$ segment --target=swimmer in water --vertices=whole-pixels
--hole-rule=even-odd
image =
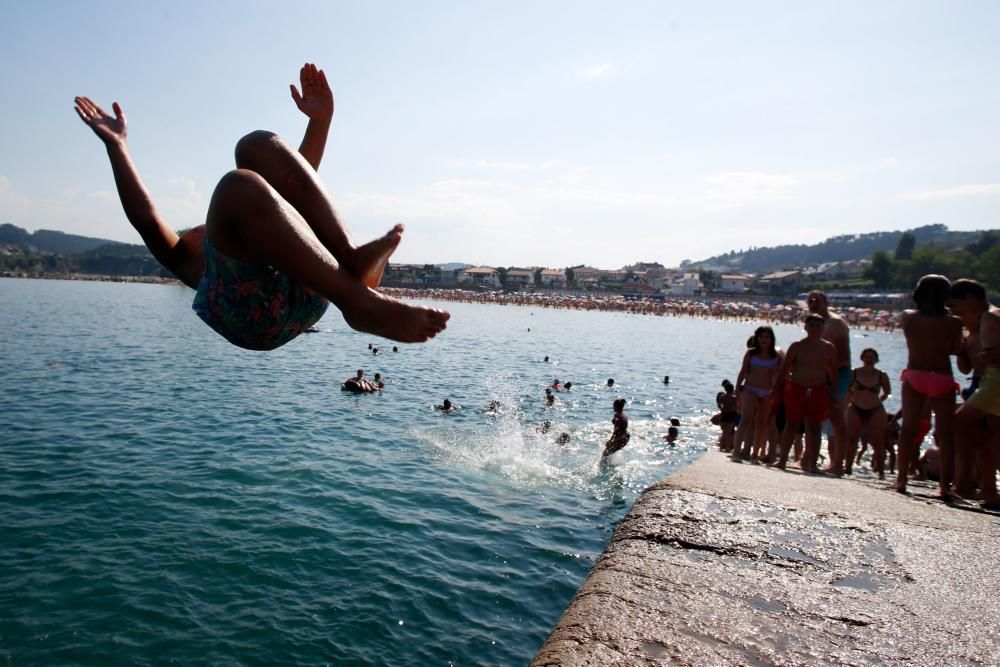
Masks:
[[[379,390],[380,386],[364,377],[364,370],[358,368],[356,376],[347,378],[342,383],[341,390],[353,393],[372,393]],[[377,382],[380,375],[376,374]]]
[[[602,454],[603,459],[618,451],[627,445],[630,440],[630,435],[628,432],[628,418],[624,411],[626,400],[620,397],[613,402],[614,415],[612,419],[613,429],[613,433],[605,445]]]
[[[192,308],[210,327],[233,344],[250,350],[272,350],[285,344],[319,321],[331,301],[339,308],[347,324],[357,330],[404,342],[423,342],[443,331],[450,316],[446,311],[408,304],[375,292],[389,258],[400,242],[404,227],[399,224],[382,237],[363,245],[355,245],[317,176],[334,110],[334,98],[323,71],[308,63],[300,69],[301,92],[292,84],[291,96],[298,109],[309,118],[304,138],[297,151],[275,134],[259,130],[246,135],[236,144],[236,168],[223,176],[213,192],[205,222],[178,235],[159,215],[126,147],[127,122],[121,106],[115,101],[110,115],[87,97],[75,97],[75,112],[105,145],[125,215],[159,263],[196,292]]]
[[[454,409],[452,402],[447,398],[443,400],[442,405],[435,406],[435,409],[440,411],[447,412],[452,412]]]

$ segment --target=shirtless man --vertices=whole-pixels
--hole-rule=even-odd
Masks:
[[[1000,503],[996,483],[996,470],[1000,445],[1000,310],[989,303],[983,286],[971,280],[959,280],[951,285],[949,304],[952,312],[959,316],[969,330],[964,353],[959,356],[959,369],[966,373],[971,367],[980,384],[956,413],[955,469],[954,492],[962,496],[972,495],[972,451],[976,453],[979,483],[983,506],[989,509],[1000,509]]]
[[[376,373],[376,383],[364,377],[364,370],[358,368],[356,376],[345,379],[342,383],[341,390],[353,393],[374,393],[381,389],[379,380],[380,376]]]
[[[836,347],[823,337],[825,321],[821,315],[814,313],[807,316],[805,322],[806,337],[791,344],[775,377],[774,388],[791,376],[784,393],[786,424],[782,434],[781,450],[777,467],[785,470],[790,447],[804,419],[806,426],[806,446],[800,465],[803,471],[816,473],[820,444],[820,430],[822,423],[829,417],[831,406],[830,387],[836,387],[838,353]]]
[[[824,471],[840,476],[843,472],[847,447],[847,437],[844,407],[844,401],[851,383],[852,373],[852,360],[850,350],[849,327],[841,317],[830,312],[826,295],[821,290],[814,290],[807,296],[807,304],[810,311],[823,317],[824,321],[823,339],[833,344],[836,349],[836,370],[835,381],[832,386],[835,393],[831,398],[830,418],[832,433],[828,441],[828,451],[830,458],[830,466]]]
[[[911,468],[917,462],[919,450],[918,433],[921,420],[928,406],[933,412],[935,424],[935,436],[940,452],[940,496],[949,501],[952,496],[951,486],[954,467],[954,425],[955,397],[958,386],[953,377],[950,356],[959,354],[962,348],[962,321],[948,314],[945,305],[949,298],[950,283],[944,276],[926,275],[919,280],[912,297],[918,309],[904,311],[900,319],[908,350],[907,366],[902,375],[902,423],[899,439],[897,480],[892,489],[906,494],[907,478]]]
[[[292,100],[310,120],[298,152],[273,133],[259,130],[242,137],[235,147],[236,168],[223,176],[213,192],[205,222],[179,235],[160,217],[126,148],[127,122],[119,103],[114,103],[112,117],[87,97],[75,97],[75,112],[105,145],[125,215],[158,261],[186,285],[197,290],[192,308],[211,328],[235,345],[254,350],[272,350],[290,341],[321,318],[329,301],[335,303],[351,328],[405,342],[424,342],[446,328],[448,312],[403,303],[375,291],[390,255],[399,244],[403,230],[400,224],[381,238],[364,245],[354,245],[316,173],[322,158],[334,109],[333,96],[323,71],[308,63],[300,71],[301,92],[292,84]]]

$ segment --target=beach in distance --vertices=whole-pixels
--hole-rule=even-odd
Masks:
[[[0,562],[0,655],[10,664],[208,662],[526,665],[540,647],[629,507],[643,490],[714,447],[719,430],[709,423],[721,379],[734,380],[756,320],[645,316],[623,309],[550,308],[538,303],[507,305],[426,299],[423,303],[452,311],[447,330],[425,345],[401,345],[350,330],[332,308],[312,332],[269,354],[236,349],[191,313],[192,290],[178,285],[0,279],[0,361],[0,512],[6,527]],[[894,383],[907,360],[903,337],[885,330],[852,331],[852,354],[873,346]],[[626,399],[632,441],[601,467],[600,451],[611,432],[612,401]],[[360,368],[384,377],[384,391],[360,396],[340,391],[340,382]],[[800,324],[776,324],[779,347],[802,337]],[[574,385],[546,407],[544,390],[556,380]],[[671,417],[681,422],[675,446],[664,442]],[[448,413],[433,409],[447,397],[458,409]]]

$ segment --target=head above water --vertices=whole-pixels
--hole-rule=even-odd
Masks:
[[[607,381],[606,385],[609,387],[613,386],[615,382],[613,378],[609,378]]]
[[[915,302],[920,313],[931,316],[944,316],[946,312],[946,305],[950,295],[951,283],[945,276],[934,274],[929,274],[920,278],[912,294],[913,301]]]
[[[357,379],[359,379],[363,378],[364,374],[364,370],[362,369],[358,369],[356,375]]]

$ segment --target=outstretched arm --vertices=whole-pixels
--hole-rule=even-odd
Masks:
[[[108,114],[87,97],[75,97],[75,110],[79,116],[105,144],[123,209],[130,223],[139,233],[149,250],[159,262],[189,286],[196,287],[201,273],[200,259],[191,256],[197,249],[197,244],[179,243],[179,237],[160,217],[131,159],[126,146],[127,120],[118,102],[113,104],[114,118]]]
[[[309,119],[306,131],[299,149],[300,153],[314,169],[318,170],[323,155],[334,110],[333,96],[324,72],[311,63],[306,63],[300,70],[301,95],[294,84],[290,85],[291,95],[296,105]]]

